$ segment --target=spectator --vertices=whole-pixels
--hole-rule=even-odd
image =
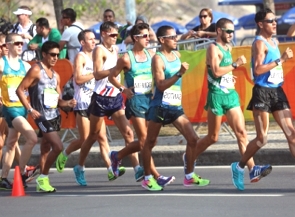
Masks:
[[[61,39],[61,35],[58,29],[54,28],[50,28],[48,20],[46,18],[40,17],[42,18],[37,19],[36,23],[36,27],[37,35],[29,42],[28,47],[32,50],[39,51],[39,57],[41,57],[40,52],[42,46],[44,42],[49,41],[53,41],[59,43]],[[66,50],[64,48],[60,53],[59,57],[60,59],[65,58],[66,54]]]
[[[62,11],[62,18],[61,23],[63,27],[68,26],[68,28],[64,30],[63,35],[62,33],[61,39],[59,43],[60,47],[60,50],[62,50],[66,44],[67,47],[67,56],[71,63],[73,63],[75,57],[79,52],[81,46],[79,41],[78,39],[78,35],[84,28],[82,24],[78,22],[76,22],[76,12],[71,8],[67,8]]]
[[[217,36],[215,24],[216,23],[212,23],[213,19],[213,17],[212,10],[208,8],[204,8],[199,12],[200,25],[187,32],[187,33],[182,35],[181,39],[184,40],[190,38],[214,38]]]
[[[17,16],[18,22],[14,24],[14,27],[11,32],[19,34],[23,39],[23,44],[24,42],[22,49],[23,49],[22,58],[23,60],[28,61],[32,60],[35,56],[35,52],[33,51],[27,51],[28,50],[28,46],[27,46],[30,40],[37,34],[36,29],[36,27],[30,19],[30,17],[32,13],[29,7],[25,6],[20,6],[17,10],[17,11],[12,12]],[[24,53],[25,50],[26,52]]]
[[[293,25],[292,24],[288,30],[287,35],[289,37],[294,37],[295,35],[295,22]]]

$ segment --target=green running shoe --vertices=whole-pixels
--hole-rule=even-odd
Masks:
[[[44,192],[51,193],[56,191],[56,189],[50,185],[49,178],[50,177],[45,177],[41,178],[40,175],[36,180],[37,185],[36,187],[36,191],[39,192]]]
[[[183,185],[187,187],[196,186],[205,186],[209,185],[210,181],[211,180],[201,178],[201,177],[194,173],[192,178],[188,180],[189,179],[184,178]]]
[[[56,168],[59,173],[62,173],[65,167],[65,165],[67,161],[68,157],[67,157],[62,153],[64,152],[61,152],[58,157],[56,161]]]
[[[113,180],[117,179],[117,178],[111,170],[109,173],[108,171],[108,177],[109,181],[113,181]],[[119,176],[120,176],[124,175],[126,170],[125,167],[119,167]]]
[[[150,191],[162,191],[163,189],[163,187],[159,186],[156,180],[153,177],[148,180],[143,180],[142,183],[142,187]]]

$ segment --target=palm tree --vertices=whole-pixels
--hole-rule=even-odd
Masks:
[[[52,0],[53,2],[54,9],[56,18],[57,26],[60,31],[62,31],[60,24],[60,21],[62,17],[61,13],[63,9],[63,0]]]

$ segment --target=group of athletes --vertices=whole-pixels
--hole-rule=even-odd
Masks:
[[[111,182],[125,173],[125,168],[120,165],[123,158],[130,156],[137,183],[141,180],[141,186],[150,191],[160,191],[175,180],[175,176],[164,176],[157,171],[152,157],[152,150],[156,143],[161,127],[172,123],[187,140],[186,150],[183,155],[184,167],[183,186],[207,186],[211,180],[202,178],[194,172],[196,160],[200,154],[217,141],[223,115],[226,115],[228,122],[236,136],[240,152],[242,156],[241,161],[231,165],[233,185],[240,190],[244,190],[244,167],[247,165],[251,182],[257,182],[272,171],[271,165],[255,165],[252,157],[266,142],[269,123],[269,113],[273,114],[276,121],[286,135],[291,153],[295,157],[295,135],[289,103],[281,86],[283,82],[282,63],[293,57],[292,50],[288,48],[281,56],[278,46],[278,41],[272,37],[276,30],[275,14],[267,8],[256,13],[255,20],[260,30],[252,45],[252,69],[254,80],[253,94],[248,109],[253,110],[255,126],[257,133],[256,138],[248,143],[244,118],[240,106],[239,97],[235,89],[235,80],[232,71],[248,61],[243,55],[233,61],[229,44],[233,37],[234,25],[230,19],[222,18],[216,24],[217,39],[207,49],[206,59],[208,86],[207,102],[205,108],[208,113],[208,135],[199,139],[181,106],[181,78],[189,68],[189,64],[180,61],[180,53],[176,50],[178,37],[172,26],[161,26],[156,33],[160,48],[156,53],[147,47],[149,43],[149,25],[144,23],[135,24],[129,32],[134,44],[133,48],[119,57],[116,42],[118,31],[117,25],[109,21],[103,23],[100,27],[101,43],[96,46],[94,33],[90,30],[84,30],[79,33],[78,38],[81,44],[81,50],[75,58],[73,75],[75,92],[73,100],[61,100],[60,77],[53,69],[60,51],[59,46],[56,42],[48,41],[43,44],[41,51],[43,60],[32,66],[18,58],[22,51],[22,38],[13,32],[4,39],[9,53],[0,59],[1,89],[3,108],[3,115],[8,125],[7,151],[14,153],[20,133],[26,140],[22,150],[19,162],[24,184],[27,178],[25,168],[31,154],[32,149],[37,142],[37,135],[26,119],[27,114],[33,118],[39,129],[38,137],[41,137],[40,154],[40,175],[36,178],[37,192],[55,192],[56,188],[51,186],[48,176],[50,167],[56,162],[57,171],[62,172],[71,153],[80,149],[79,162],[73,169],[76,181],[80,186],[86,186],[85,169],[85,161],[93,144],[98,141],[102,157],[106,165],[108,178]],[[60,128],[60,118],[59,107],[73,107],[80,139],[74,140],[65,150],[57,132]],[[108,144],[104,116],[111,117],[125,141],[125,146],[119,151],[111,151]],[[142,154],[143,166],[139,166],[138,151]],[[124,72],[124,85],[121,85],[120,71]],[[129,120],[131,121],[138,140],[135,140]],[[7,176],[2,178],[0,186],[5,186]],[[8,166],[12,164],[13,158],[9,158]],[[124,105],[122,93],[127,97]]]

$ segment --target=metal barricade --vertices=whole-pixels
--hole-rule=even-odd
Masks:
[[[285,42],[295,42],[295,37],[289,37],[286,35],[273,35],[273,38],[277,38],[279,41],[280,42],[284,43]],[[240,45],[240,46],[247,45],[252,45],[253,42],[256,36],[248,36],[246,37],[245,37],[241,40]]]

